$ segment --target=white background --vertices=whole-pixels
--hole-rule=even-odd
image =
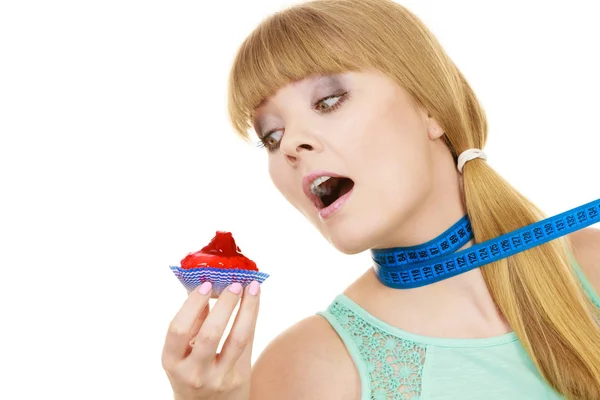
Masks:
[[[350,257],[339,254],[285,201],[268,180],[265,152],[239,140],[226,120],[226,79],[237,47],[263,17],[293,3],[286,1],[27,1],[0,2],[0,290],[0,399],[169,399],[171,389],[159,363],[165,330],[187,295],[167,266],[207,243],[217,230],[232,230],[242,250],[272,276],[265,282],[254,354],[255,359],[271,339],[297,321],[320,310],[369,266],[368,253]],[[600,14],[594,2],[474,1],[411,0],[403,2],[431,28],[472,85],[489,114],[490,138],[486,149],[490,165],[551,215],[600,198],[597,170],[599,135],[598,118]]]

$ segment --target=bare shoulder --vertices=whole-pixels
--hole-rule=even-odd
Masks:
[[[251,386],[251,400],[269,400],[332,399],[349,400],[360,399],[360,380],[355,366],[343,343],[331,325],[321,315],[313,315],[292,326],[275,338],[265,349],[253,366]]]
[[[577,231],[570,235],[573,246],[573,254],[585,275],[595,289],[597,293],[600,293],[600,229],[590,228],[586,228],[581,230]]]

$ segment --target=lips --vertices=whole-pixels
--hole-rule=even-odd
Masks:
[[[342,175],[327,171],[316,171],[309,174],[303,178],[302,185],[303,191],[308,198],[309,198],[316,208],[319,211],[326,208],[321,198],[313,193],[312,193],[311,189],[311,185],[314,180],[323,176],[328,176],[334,178],[341,178],[346,179],[352,181],[351,178]]]

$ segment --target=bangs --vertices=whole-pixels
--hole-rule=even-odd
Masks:
[[[346,29],[358,18],[350,11],[343,18],[339,18],[340,9],[344,9],[344,1],[335,5],[337,16],[327,13],[327,4],[307,3],[300,7],[290,8],[272,16],[257,27],[241,46],[234,61],[229,79],[228,111],[230,120],[236,132],[244,138],[249,139],[248,131],[252,127],[253,111],[280,89],[288,84],[316,75],[334,74],[361,70],[371,65],[360,52],[361,38],[351,34],[356,29]]]

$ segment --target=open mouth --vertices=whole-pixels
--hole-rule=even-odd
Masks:
[[[341,177],[336,177],[322,176],[313,181],[309,189],[314,196],[312,199],[316,207],[320,210],[328,207],[341,197],[350,192],[354,185],[354,181],[349,178]]]

